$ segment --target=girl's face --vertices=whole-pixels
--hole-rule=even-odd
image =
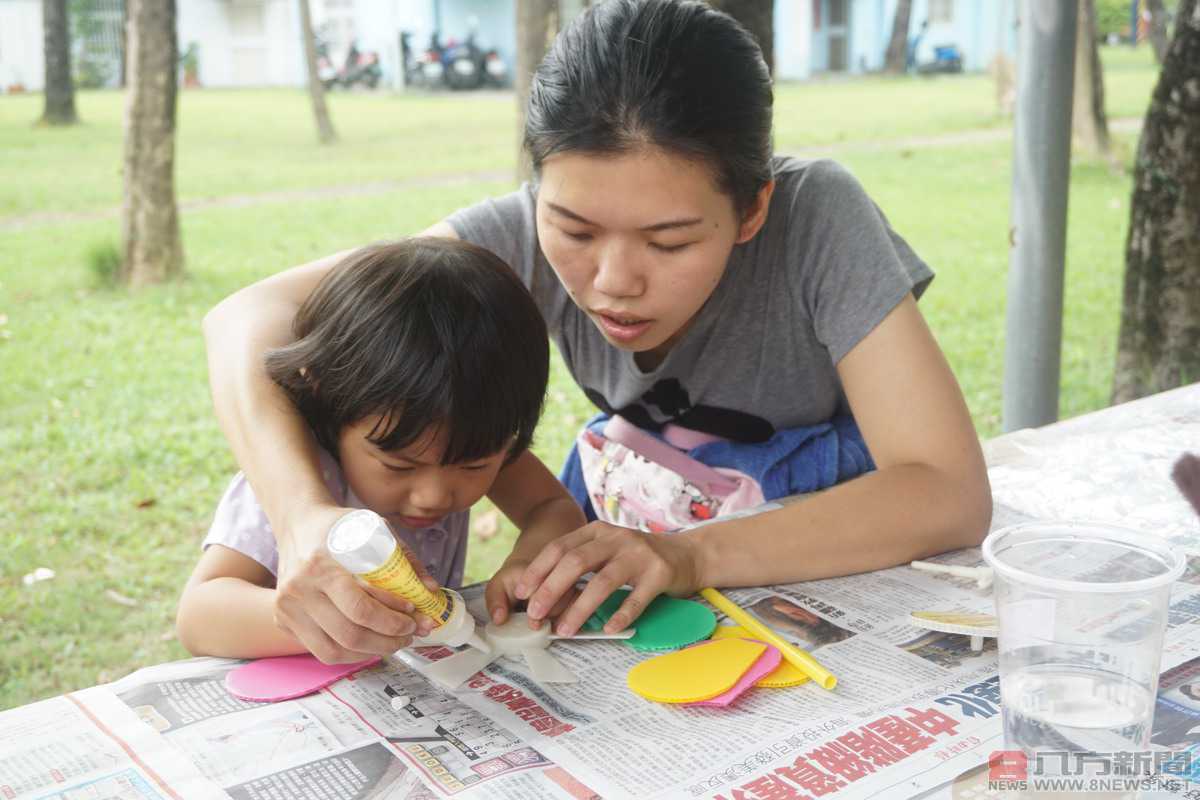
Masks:
[[[760,206],[740,221],[730,197],[719,189],[707,164],[650,145],[622,155],[560,153],[543,161],[536,210],[539,242],[546,257],[575,303],[589,316],[609,342],[619,348],[660,359],[681,336],[721,279],[733,246],[752,237],[761,226],[773,184],[760,193]]]
[[[445,448],[445,437],[432,427],[410,446],[398,451],[383,451],[367,439],[380,419],[376,415],[342,428],[338,441],[339,458],[345,478],[355,495],[369,508],[395,524],[411,529],[424,528],[436,523],[451,513],[468,509],[488,491],[504,463],[507,450],[480,460],[450,465],[441,465],[440,460]]]

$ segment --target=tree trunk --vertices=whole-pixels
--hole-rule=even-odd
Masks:
[[[907,70],[909,32],[912,0],[899,0],[895,12],[892,31],[885,57],[884,71],[893,74],[904,74]]]
[[[1157,63],[1162,64],[1164,60],[1168,44],[1167,37],[1167,14],[1163,6],[1162,0],[1146,0],[1146,7],[1151,16],[1149,27],[1149,36]]]
[[[532,167],[523,146],[523,140],[526,112],[533,73],[544,57],[557,30],[557,0],[516,0],[517,49],[514,81],[518,114],[518,161],[517,176],[519,181],[526,181],[531,177]]]
[[[175,0],[127,0],[129,7],[129,24],[127,34],[127,88],[125,116],[123,230],[124,256],[121,269],[121,279],[134,287],[163,281],[183,273],[183,257],[173,179],[178,50]]]
[[[1200,235],[1196,222],[1200,217],[1200,0],[1180,0],[1174,31],[1144,123],[1138,147],[1126,257],[1125,288],[1112,401],[1121,402],[1200,380]]]
[[[324,87],[319,78],[315,37],[313,29],[309,0],[298,0],[304,49],[308,74],[308,86],[320,144],[332,144],[338,139],[326,106]]]
[[[50,125],[69,125],[78,122],[75,105],[73,81],[71,71],[69,24],[66,0],[43,0],[43,22],[45,77],[44,110],[40,123]]]
[[[773,20],[774,10],[774,0],[709,0],[710,5],[730,15],[750,31],[760,46],[770,75],[774,74],[773,50],[774,32]]]
[[[1095,156],[1109,157],[1110,143],[1104,104],[1103,74],[1099,59],[1096,34],[1097,26],[1094,0],[1078,0],[1078,17],[1075,56],[1075,71],[1073,97],[1072,128],[1076,142],[1086,151]]]

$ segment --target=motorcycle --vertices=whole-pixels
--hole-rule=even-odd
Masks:
[[[360,52],[356,43],[352,43],[348,51],[344,66],[338,73],[336,83],[346,88],[350,88],[360,83],[370,89],[376,89],[382,78],[382,70],[378,54],[374,51]]]
[[[448,43],[443,59],[446,83],[451,89],[466,90],[478,88],[483,83],[482,55],[474,40],[474,34],[470,33],[465,42],[460,44],[452,40]]]
[[[327,42],[318,37],[316,46],[317,52],[317,68],[318,78],[326,90],[331,90],[337,87],[350,88],[360,83],[370,89],[377,88],[382,78],[382,69],[377,52],[372,51],[360,52],[355,43],[351,44],[344,63],[341,69],[336,69],[333,65]]]
[[[485,84],[497,88],[502,88],[508,85],[509,80],[508,69],[503,59],[494,48],[483,54],[483,74]]]
[[[496,48],[484,50],[478,46],[473,30],[462,43],[451,38],[443,47],[436,32],[431,37],[429,46],[418,54],[411,45],[412,33],[400,32],[401,54],[404,66],[405,85],[428,89],[449,88],[455,90],[470,90],[486,86],[499,88],[507,86],[510,80],[509,69]]]
[[[962,53],[955,44],[935,45],[933,60],[916,64],[918,74],[938,74],[961,73],[963,69]]]
[[[337,70],[334,66],[328,52],[328,44],[320,35],[314,36],[317,58],[317,78],[326,90],[331,90],[337,81]]]

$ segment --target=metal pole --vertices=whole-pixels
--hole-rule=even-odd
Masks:
[[[1046,424],[1057,420],[1061,348],[1063,281],[1077,10],[1076,0],[1020,0],[1017,65],[1017,98],[1014,121],[1012,199],[1003,399],[1003,426],[1006,431]]]

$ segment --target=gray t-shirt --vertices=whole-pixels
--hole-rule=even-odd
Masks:
[[[765,224],[752,240],[734,247],[723,277],[691,326],[655,369],[643,372],[630,353],[613,347],[567,294],[540,249],[536,234],[535,189],[527,183],[514,193],[458,211],[447,220],[461,238],[492,250],[512,266],[534,295],[571,374],[590,399],[605,412],[618,413],[644,429],[657,430],[668,423],[742,442],[763,442],[778,430],[816,424],[848,410],[835,365],[910,292],[919,297],[934,274],[894,230],[854,177],[836,162],[775,158],[776,187]]]

